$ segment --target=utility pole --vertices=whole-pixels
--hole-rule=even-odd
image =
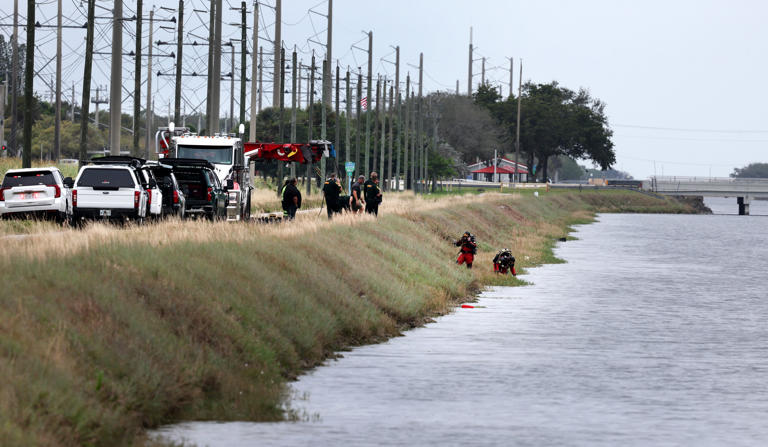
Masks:
[[[377,77],[376,90],[375,113],[375,120],[373,128],[373,152],[372,150],[373,164],[372,171],[380,172],[377,165],[378,157],[377,159],[378,141],[379,132],[378,129],[378,124],[380,116],[380,104],[381,82],[381,78],[379,74]]]
[[[423,53],[420,53],[419,72],[418,105],[418,113],[417,143],[420,157],[420,161],[424,160],[423,155],[424,150],[423,143],[423,111],[422,107],[423,99],[422,92],[423,94]],[[420,176],[423,180],[426,172],[426,168],[422,161]],[[421,192],[424,193],[423,189]]]
[[[332,15],[333,11],[333,0],[328,0],[327,28],[326,53],[326,61],[328,61],[327,74],[324,70],[324,79],[323,90],[324,106],[327,106],[331,99],[331,81],[330,76],[331,64],[333,60],[332,53],[332,45],[333,23]],[[327,82],[325,81],[327,76]]]
[[[294,44],[294,49],[292,53],[292,85],[291,92],[292,96],[291,105],[291,132],[290,136],[291,142],[296,142],[297,138],[297,85],[301,86],[297,79],[297,54],[296,47]],[[295,163],[291,163],[290,172],[290,177],[295,178],[296,174]]]
[[[61,87],[62,74],[62,0],[58,0],[57,5],[57,42],[56,65],[56,81],[55,88],[56,92],[55,105],[53,155],[54,161],[58,161],[61,153],[61,105],[62,85]]]
[[[149,27],[149,33],[148,66],[147,70],[146,111],[145,123],[146,131],[145,149],[146,155],[146,159],[150,159],[150,150],[153,125],[153,118],[152,81],[153,73],[152,69],[153,55],[153,34],[154,8],[150,10]],[[211,103],[209,99],[207,103]],[[198,133],[201,131],[198,128]]]
[[[17,100],[19,88],[19,76],[18,31],[18,0],[14,0],[13,24],[12,47],[11,89],[11,132],[9,138],[10,151],[16,156],[18,156],[17,134],[18,126],[18,111]]]
[[[263,82],[263,69],[264,71],[263,62],[263,48],[259,46],[259,64],[258,69],[259,67],[258,82],[258,112],[260,113],[262,109],[262,104]]]
[[[179,0],[178,12],[177,33],[178,34],[176,56],[175,61],[176,61],[174,109],[174,123],[180,124],[181,120],[181,100],[182,78],[183,46],[184,2],[183,0]]]
[[[98,132],[100,130],[100,113],[99,108],[100,104],[107,104],[109,103],[108,99],[100,98],[100,87],[97,86],[96,91],[96,95],[95,99],[90,100],[95,104],[95,126]]]
[[[284,128],[284,97],[285,99],[284,91],[281,91],[279,97],[279,108],[280,112],[279,119],[279,143],[285,143]],[[282,46],[280,58],[281,62],[280,81],[281,90],[285,83],[285,50]],[[284,176],[284,161],[278,161],[278,184],[277,193],[279,197],[281,183],[283,182]]]
[[[80,133],[79,156],[81,163],[87,158],[87,136],[90,96],[91,74],[93,55],[94,31],[95,0],[88,0],[88,9],[86,44],[86,50],[84,68],[84,73],[83,90],[81,106],[81,118]]]
[[[387,167],[387,184],[385,185],[385,189],[389,189],[391,184],[392,178],[392,164],[393,150],[394,130],[393,132],[394,124],[394,86],[390,86],[389,95],[390,99],[388,121],[389,119],[389,129]]]
[[[122,62],[122,0],[115,0],[114,4],[113,19],[112,52],[110,87],[110,155],[120,155],[121,115]]]
[[[338,174],[338,157],[340,149],[340,123],[341,121],[339,113],[340,99],[339,95],[340,81],[340,70],[338,62],[336,68],[335,85],[336,89],[335,102],[335,133],[334,146],[336,149],[336,155],[334,158],[334,173]],[[346,146],[344,150],[347,150]]]
[[[410,112],[410,104],[411,100],[410,91],[410,73],[408,73],[406,79],[405,117],[405,124],[403,129],[404,137],[403,174],[404,172],[404,184],[406,189],[412,188],[413,176],[411,171],[409,176],[409,164],[410,128],[411,115]],[[410,178],[411,184],[408,183]]]
[[[367,93],[367,101],[369,105],[366,112],[366,121],[365,144],[365,166],[362,172],[367,173],[368,169],[370,169],[370,117],[370,107],[372,92],[372,52],[373,38],[372,31],[369,31],[368,36],[369,45],[368,46],[368,60]]]
[[[346,114],[345,137],[345,162],[350,162],[350,151],[351,147],[350,142],[350,131],[351,109],[351,100],[350,71],[348,65],[345,78],[346,94]]]
[[[485,83],[485,67],[486,57],[482,57],[481,62],[481,85],[484,85]]]
[[[8,82],[7,75],[0,87],[0,144],[5,144],[5,108]],[[0,153],[0,157],[6,157],[7,148],[4,152]]]
[[[513,57],[511,57],[507,59],[509,59],[510,65],[509,71],[510,75],[509,80],[509,97],[511,98],[513,94],[513,86],[514,88],[513,79]]]
[[[257,109],[259,105],[258,102],[258,89],[260,88],[257,83],[257,77],[259,77],[259,63],[257,58],[258,48],[259,10],[259,2],[255,0],[254,5],[253,42],[252,67],[251,74],[251,87],[250,110],[250,118],[249,141],[254,142],[256,141]],[[245,26],[242,27],[245,31]]]
[[[308,142],[311,142],[313,134],[313,113],[314,91],[315,61],[314,50],[313,52],[310,69],[310,87],[308,93],[309,97],[308,112]],[[312,160],[310,159],[307,164],[306,173],[306,196],[309,197],[311,191],[312,171]]]
[[[455,95],[459,96],[459,81],[457,78],[456,82]]]
[[[238,128],[240,123],[245,123],[246,86],[247,54],[247,19],[246,2],[243,0],[241,3],[241,51],[240,98],[240,105],[239,122],[233,127]]]
[[[515,148],[515,174],[519,183],[519,164],[520,136],[521,108],[521,96],[522,74],[522,58],[519,63],[520,67],[518,94],[517,109],[516,139]]]
[[[215,23],[216,17],[215,13],[216,7],[216,0],[210,0],[209,14],[208,45],[208,60],[207,67],[208,71],[207,82],[206,107],[207,134],[212,135],[211,119],[213,107],[213,93],[214,75],[213,77],[214,66],[213,57],[214,59]],[[149,110],[149,102],[147,107]]]
[[[386,144],[386,117],[387,113],[386,109],[387,101],[387,90],[386,88],[387,80],[385,76],[382,86],[382,100],[380,122],[381,120],[380,143],[380,160],[379,164],[380,174],[380,179],[385,180],[385,166]],[[387,190],[386,184],[382,185],[384,190]]]
[[[35,23],[35,2],[32,0],[28,0],[27,5],[28,10],[27,13],[27,38],[25,72],[25,84],[24,88],[25,102],[23,133],[22,168],[31,168],[32,121],[34,69],[35,31],[36,26],[28,26]]]
[[[143,0],[137,0],[136,23],[135,61],[134,84],[134,90],[133,99],[134,111],[133,115],[134,119],[133,134],[133,154],[138,156],[140,148],[140,116],[141,110],[140,106],[142,62],[141,52],[142,50],[142,26]],[[178,61],[180,61],[180,55]]]
[[[276,108],[279,104],[279,96],[282,91],[282,86],[279,84],[280,80],[280,71],[282,63],[280,57],[282,45],[281,34],[281,24],[282,26],[281,15],[282,8],[281,6],[282,0],[276,0],[275,11],[275,23],[274,46],[274,61],[273,84],[273,97],[272,106]]]
[[[327,112],[328,102],[330,99],[330,94],[326,95],[325,92],[326,86],[331,84],[328,79],[329,73],[329,63],[328,59],[323,59],[322,70],[323,82],[322,86],[323,90],[321,118],[321,140],[327,141]],[[321,179],[326,180],[326,157],[321,157]]]
[[[297,81],[296,85],[297,91],[297,104],[299,110],[302,106],[302,83],[303,79],[301,71],[303,64],[303,60],[300,59],[298,63],[297,72]],[[294,50],[297,48],[294,46]]]
[[[402,119],[400,88],[400,47],[396,46],[396,58],[395,87],[395,105],[398,116],[397,124],[398,126],[396,150],[397,152],[397,158],[395,170],[396,187],[396,191],[400,190],[401,145],[400,130],[402,126],[401,118]]]
[[[227,127],[224,133],[230,133],[231,129],[238,127],[234,123],[234,85],[235,63],[235,58],[234,45],[230,41],[231,55],[231,61],[230,84],[230,99],[229,122]]]
[[[472,97],[472,79],[473,75],[472,71],[473,57],[473,52],[472,31],[472,27],[470,27],[470,37],[469,48],[468,71],[468,96]]]
[[[222,0],[216,0],[216,11],[214,40],[213,51],[214,58],[213,63],[214,67],[212,88],[213,98],[211,124],[209,134],[213,135],[220,131],[221,75],[221,65],[222,59],[221,55],[222,39],[222,19],[223,13]]]
[[[360,145],[361,131],[362,88],[363,84],[362,71],[358,68],[359,71],[358,76],[356,110],[356,132],[355,155],[355,164],[356,174],[361,173],[365,176],[367,174],[366,169],[360,166],[360,159],[361,149]]]
[[[71,111],[71,115],[70,117],[73,124],[75,121],[75,85],[73,82],[72,87],[72,91],[71,108],[70,113]]]

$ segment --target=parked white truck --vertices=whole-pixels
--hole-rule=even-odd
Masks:
[[[207,160],[214,165],[216,175],[227,191],[227,221],[246,220],[250,218],[252,182],[247,168],[248,163],[243,150],[243,140],[233,135],[200,136],[191,132],[186,128],[177,128],[172,124],[166,128],[159,128],[155,137],[155,147],[159,160],[169,157],[176,158]]]

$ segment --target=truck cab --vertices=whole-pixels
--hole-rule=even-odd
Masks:
[[[242,139],[232,135],[201,136],[190,132],[185,128],[176,128],[172,125],[167,128],[161,128],[156,135],[156,149],[160,162],[165,158],[194,159],[208,161],[212,166],[219,183],[225,187],[227,194],[227,211],[226,216],[228,221],[250,219],[250,199],[252,187],[249,173],[247,168],[249,160],[244,155]]]

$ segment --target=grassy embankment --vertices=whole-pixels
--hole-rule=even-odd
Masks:
[[[3,278],[0,303],[0,445],[124,445],[142,442],[143,429],[183,419],[250,420],[279,420],[286,381],[345,347],[384,339],[445,312],[487,284],[515,284],[520,280],[491,274],[491,259],[498,248],[509,247],[517,257],[519,269],[555,260],[551,250],[555,240],[566,235],[570,224],[590,221],[595,211],[690,212],[688,206],[630,192],[550,192],[537,198],[528,193],[471,195],[424,199],[405,194],[388,196],[381,209],[382,217],[347,216],[331,221],[308,214],[291,224],[257,225],[173,221],[139,227],[116,228],[97,224],[83,230],[33,231],[31,237],[0,240],[0,270]],[[477,234],[480,250],[474,271],[454,265],[456,249],[450,242],[466,229]]]

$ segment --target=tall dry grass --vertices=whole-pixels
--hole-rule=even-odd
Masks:
[[[280,420],[286,381],[319,362],[336,349],[389,337],[445,311],[484,284],[516,284],[516,278],[493,276],[489,260],[499,247],[512,248],[521,268],[554,260],[551,249],[555,238],[565,236],[571,223],[587,221],[599,208],[630,207],[635,195],[556,194],[539,197],[492,194],[432,199],[407,194],[386,196],[380,217],[346,215],[329,222],[324,215],[304,214],[293,222],[272,225],[169,221],[135,228],[94,224],[81,231],[64,229],[58,235],[44,231],[22,238],[0,239],[0,270],[3,276],[0,307],[0,445],[124,445],[134,443],[144,428],[183,419],[250,420]],[[473,271],[455,265],[454,239],[467,229],[477,234],[480,250]],[[663,204],[639,201],[639,206],[663,208]]]

